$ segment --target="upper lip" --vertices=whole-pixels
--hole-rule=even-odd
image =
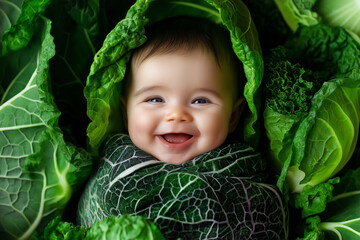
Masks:
[[[185,132],[175,132],[169,131],[171,132],[166,132],[160,135],[171,134],[183,134],[194,135],[190,133],[183,131]]]
[[[167,134],[185,134],[193,136],[199,136],[200,134],[197,128],[193,126],[189,126],[185,128],[180,126],[171,126],[165,127],[164,125],[164,127],[155,131],[154,135],[161,136],[163,136]]]
[[[172,149],[173,150],[182,150],[187,148],[197,139],[192,134],[181,132],[169,132],[163,134],[157,135],[157,139],[158,137],[162,143],[168,148]],[[185,138],[175,139],[171,137],[166,137],[167,134],[172,134],[176,135],[177,134],[181,134],[188,135],[188,138]]]
[[[161,133],[156,135],[163,136],[169,134],[184,134],[192,136],[194,136],[194,134],[185,132],[164,132],[166,133]]]

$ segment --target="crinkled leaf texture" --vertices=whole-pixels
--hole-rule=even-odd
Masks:
[[[84,226],[77,226],[72,223],[66,222],[61,221],[61,218],[62,217],[58,216],[55,218],[49,223],[41,234],[38,232],[34,233],[31,237],[30,240],[81,240],[85,238],[87,230]]]
[[[327,202],[326,209],[322,214],[306,219],[308,225],[305,229],[304,239],[324,240],[322,239],[337,240],[360,239],[360,204],[359,206],[360,198],[360,168],[348,170],[346,173],[341,179],[339,184],[335,185],[333,198]],[[357,159],[352,159],[355,161],[359,161],[358,157]]]
[[[313,186],[327,180],[341,170],[350,158],[355,148],[359,132],[360,104],[360,79],[356,80],[352,79],[337,79],[325,83],[321,89],[314,95],[311,108],[307,116],[299,122],[294,116],[288,116],[275,112],[271,109],[267,108],[264,113],[265,125],[273,153],[277,159],[278,165],[283,166],[290,164],[287,174],[287,179],[293,192],[301,192],[302,188],[307,184]]]
[[[122,216],[112,216],[105,219],[101,221],[96,222],[90,229],[87,233],[86,238],[88,240],[104,239],[115,240],[165,240],[165,239],[154,223],[153,223],[144,217],[140,216],[120,215]]]
[[[24,47],[28,45],[34,33],[34,27],[37,23],[37,14],[35,13],[43,14],[48,5],[53,1],[47,0],[40,1],[33,0],[29,1],[22,1],[21,7],[21,11],[17,13],[18,15],[15,24],[5,32],[7,33],[2,36],[2,54],[5,55],[9,52],[19,50]],[[14,2],[19,2],[18,0]]]
[[[352,239],[360,239],[360,168],[358,169],[348,171],[346,175],[341,178],[340,184],[335,186],[334,192],[334,196],[328,203],[325,212],[319,217],[323,220],[319,225],[319,229],[325,233],[325,239],[337,239],[341,240]],[[353,160],[359,161],[359,159],[355,159]]]
[[[97,222],[89,228],[85,228],[84,226],[77,226],[72,223],[62,221],[60,216],[57,217],[48,224],[42,234],[37,233],[33,235],[30,240],[95,240],[99,239],[112,240],[165,240],[158,228],[150,221],[144,217],[140,216],[120,215],[122,216],[112,216]]]
[[[329,181],[318,184],[315,186],[311,186],[309,185],[305,186],[301,193],[297,194],[294,198],[294,204],[295,208],[301,209],[302,219],[313,215],[318,214],[324,211],[328,200],[333,198],[332,194],[334,187],[334,185],[339,183],[339,177],[328,180]]]
[[[60,114],[55,105],[48,85],[49,77],[49,61],[55,54],[53,39],[50,34],[51,26],[51,21],[38,15],[34,20],[33,30],[34,34],[26,47],[0,58],[0,69],[1,75],[0,84],[7,89],[1,97],[0,108],[0,239],[27,239],[39,227],[43,227],[52,219],[61,213],[69,199],[74,188],[83,182],[90,170],[90,159],[87,153],[65,143],[62,133],[57,124],[58,118]]]
[[[244,117],[243,133],[239,134],[239,138],[256,147],[259,139],[258,124],[258,116],[260,105],[260,95],[259,88],[263,73],[263,62],[257,33],[249,12],[245,5],[240,0],[236,1],[232,0],[227,1],[217,0],[193,1],[194,0],[171,1],[138,0],[129,10],[125,19],[119,22],[106,38],[101,49],[96,53],[85,88],[85,94],[87,101],[88,116],[91,120],[87,132],[89,139],[89,143],[96,154],[103,141],[112,134],[124,130],[120,109],[119,97],[122,93],[122,81],[124,77],[127,63],[131,55],[132,50],[142,45],[146,41],[145,28],[151,24],[160,20],[179,15],[187,15],[201,17],[222,25],[228,29],[235,54],[243,64],[246,81],[239,83],[244,86],[244,93],[247,103],[246,113]]]
[[[280,111],[276,109],[276,105],[267,106],[264,112],[264,123],[269,142],[270,151],[275,163],[282,171],[279,181],[279,188],[283,187],[285,176],[292,192],[301,192],[305,185],[313,186],[329,179],[342,169],[351,157],[354,151],[359,134],[360,104],[360,47],[344,29],[334,28],[319,24],[311,27],[301,27],[293,40],[289,42],[293,45],[287,45],[292,52],[293,61],[313,70],[318,76],[313,85],[321,87],[312,95],[305,98],[311,100],[307,111],[297,113]],[[287,87],[291,86],[298,92],[303,89],[298,80],[286,79],[290,74],[281,74]],[[280,92],[286,86],[285,85],[273,85],[276,89],[267,90]],[[290,98],[286,97],[274,101],[285,101]],[[305,94],[312,94],[311,91],[304,91]]]
[[[154,222],[167,239],[174,239],[178,238],[189,239],[287,239],[287,214],[286,207],[277,191],[273,186],[258,182],[263,176],[264,164],[259,155],[251,148],[239,143],[229,144],[199,156],[181,165],[171,165],[159,161],[135,147],[128,136],[120,134],[111,138],[105,148],[105,154],[96,173],[91,178],[80,200],[78,212],[78,223],[89,227],[98,221],[110,216],[117,216],[125,214],[145,216]]]

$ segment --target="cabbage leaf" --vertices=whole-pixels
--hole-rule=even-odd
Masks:
[[[43,227],[56,216],[62,213],[73,192],[85,179],[89,174],[91,163],[89,154],[68,144],[64,141],[63,134],[58,125],[59,112],[56,107],[49,86],[49,60],[55,55],[53,38],[50,34],[51,26],[51,21],[43,16],[34,16],[32,28],[33,35],[26,45],[19,50],[0,58],[0,84],[7,90],[1,95],[0,110],[0,235],[2,239],[28,239],[37,228]]]
[[[13,1],[8,0],[4,0],[0,2],[0,38],[1,38],[5,31],[9,29],[16,21],[19,15],[20,15],[21,9],[22,0],[11,0]],[[1,51],[1,44],[0,46],[0,53]]]
[[[89,227],[97,222],[110,216],[118,216],[126,214],[144,216],[153,221],[167,239],[183,238],[188,239],[242,239],[247,238],[286,239],[288,234],[287,213],[287,208],[275,187],[262,183],[264,179],[264,162],[253,149],[243,144],[237,143],[228,144],[197,157],[181,165],[172,165],[161,162],[134,146],[128,136],[123,134],[114,135],[107,143],[103,158],[97,170],[89,181],[79,202],[78,217],[78,223]]]
[[[360,48],[357,42],[342,28],[332,28],[321,24],[300,28],[293,39],[282,48],[275,49],[267,65],[267,73],[265,78],[266,92],[266,108],[264,112],[264,123],[269,142],[269,149],[275,164],[282,172],[278,182],[280,187],[285,181],[285,176],[292,192],[301,192],[305,185],[314,186],[329,179],[342,169],[351,157],[355,148],[359,133],[360,105]]]
[[[275,0],[276,3],[284,19],[293,32],[301,25],[311,26],[319,23],[323,23],[332,26],[340,26],[348,30],[351,35],[359,42],[360,30],[359,18],[360,8],[358,0]]]
[[[324,212],[319,215],[308,218],[306,221],[308,225],[305,229],[304,239],[320,239],[318,240],[327,239],[335,240],[356,239],[360,239],[360,208],[359,204],[360,198],[360,168],[348,170],[344,176],[342,176],[339,184],[335,185],[333,198],[328,201]],[[357,161],[360,159],[352,159]]]
[[[104,220],[96,222],[88,231],[85,239],[88,240],[104,239],[121,240],[165,240],[165,239],[154,223],[153,223],[144,217],[140,216],[135,216],[123,215],[121,216],[115,216],[109,217]]]
[[[144,217],[138,216],[123,215],[121,216],[113,216],[97,222],[91,228],[86,228],[83,226],[77,226],[70,222],[65,222],[58,216],[48,224],[42,234],[37,233],[32,236],[30,240],[95,240],[99,239],[118,240],[165,240],[158,228],[150,221]]]

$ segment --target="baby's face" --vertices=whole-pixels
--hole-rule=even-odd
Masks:
[[[134,71],[127,103],[128,131],[133,143],[139,148],[164,162],[174,164],[181,164],[201,154],[216,148],[224,142],[228,134],[232,120],[233,104],[234,106],[233,86],[220,69],[213,55],[200,50],[193,51],[151,56],[139,65]]]

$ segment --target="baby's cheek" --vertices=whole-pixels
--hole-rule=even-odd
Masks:
[[[149,122],[147,118],[143,117],[137,117],[132,119],[131,124],[129,121],[129,128],[128,126],[129,135],[132,141],[136,146],[145,151],[144,147],[145,147],[149,145],[150,133]]]
[[[129,119],[129,129],[130,127],[135,131],[141,131],[148,130],[153,126],[154,122],[154,117],[147,111],[135,108],[132,112]]]
[[[132,118],[132,122],[128,124],[132,125],[132,129],[135,131],[142,131],[146,129],[150,124],[150,122],[148,118],[144,116],[138,117],[136,117]]]
[[[225,140],[228,134],[229,129],[229,125],[227,120],[220,116],[219,117],[215,117],[210,120],[205,121],[201,124],[199,126],[203,136],[205,136],[208,141],[208,144],[212,146],[209,147],[216,147],[222,144]]]

